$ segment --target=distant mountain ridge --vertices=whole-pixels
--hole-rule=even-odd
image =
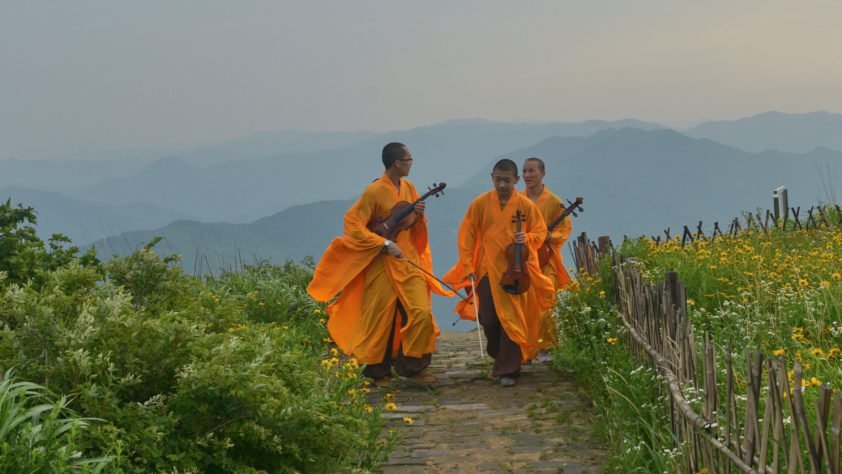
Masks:
[[[383,172],[380,156],[383,145],[390,141],[401,141],[409,146],[414,156],[413,177],[420,187],[443,180],[451,185],[457,185],[472,175],[476,168],[501,152],[528,146],[549,136],[576,136],[618,126],[631,125],[656,129],[659,125],[631,120],[613,122],[593,121],[580,124],[552,123],[528,124],[512,124],[473,120],[461,120],[404,131],[376,135],[340,149],[276,155],[270,158],[228,161],[200,167],[181,159],[170,158],[158,161],[130,176],[109,179],[74,193],[74,197],[91,201],[115,203],[146,202],[169,208],[203,221],[245,223],[289,207],[319,200],[348,199],[358,192],[358,183],[377,179]]]
[[[63,194],[15,187],[0,188],[0,198],[4,203],[8,198],[14,203],[20,203],[35,208],[38,220],[37,231],[42,238],[47,238],[54,233],[60,233],[68,236],[77,244],[82,244],[125,232],[141,229],[158,228],[184,216],[174,211],[150,205],[134,203],[116,206],[73,199]]]
[[[444,270],[455,260],[455,238],[458,225],[470,201],[480,193],[491,189],[490,174],[492,164],[501,157],[513,158],[519,164],[529,156],[540,156],[547,165],[546,183],[549,189],[568,199],[583,195],[585,212],[574,221],[574,232],[586,231],[591,235],[610,235],[615,239],[659,232],[669,226],[675,234],[685,224],[694,226],[700,218],[709,227],[715,219],[724,222],[743,210],[771,206],[771,190],[782,184],[789,187],[792,202],[809,207],[821,199],[818,176],[813,165],[816,159],[842,165],[842,153],[831,150],[819,150],[806,154],[790,154],[778,152],[751,153],[704,139],[693,139],[672,130],[644,130],[625,128],[599,132],[589,137],[552,137],[530,147],[490,159],[461,186],[449,186],[445,196],[428,202],[428,216],[436,267]],[[126,252],[157,235],[164,235],[168,251],[184,254],[186,268],[192,268],[197,246],[209,251],[205,256],[211,265],[236,261],[238,248],[241,255],[254,255],[279,261],[320,255],[331,239],[342,233],[342,216],[355,198],[317,202],[296,206],[248,224],[205,224],[178,222],[158,230],[129,233],[97,243],[97,247]],[[358,194],[369,181],[356,182]]]
[[[683,132],[688,136],[696,138],[708,138],[721,143],[754,152],[773,150],[796,153],[806,153],[818,147],[824,147],[842,151],[842,114],[821,111],[801,114],[793,114],[777,112],[768,112],[736,120],[711,121],[703,123]]]

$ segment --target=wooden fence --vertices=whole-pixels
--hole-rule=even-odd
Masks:
[[[717,359],[714,342],[706,335],[700,345],[688,319],[686,291],[675,272],[667,272],[664,282],[645,282],[633,261],[623,262],[612,251],[608,237],[601,237],[598,244],[591,241],[582,233],[572,245],[577,269],[591,275],[596,275],[600,258],[612,258],[616,303],[629,346],[639,361],[653,364],[665,381],[669,396],[671,427],[676,447],[684,452],[683,467],[687,472],[728,473],[732,472],[785,473],[840,473],[840,433],[842,429],[842,397],[825,384],[821,386],[815,406],[805,404],[802,389],[802,366],[796,361],[790,376],[785,358],[766,359],[760,351],[746,350],[744,360],[734,360],[732,347],[727,347],[723,360]],[[807,223],[818,226],[811,209]],[[758,218],[754,220],[758,228],[768,230]],[[794,212],[797,229],[805,226],[798,221],[798,212]],[[821,212],[822,225],[832,225]],[[732,228],[739,226],[739,220],[734,220]]]

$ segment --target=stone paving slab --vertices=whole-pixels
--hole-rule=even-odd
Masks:
[[[386,395],[397,404],[397,411],[386,413],[387,429],[396,431],[400,439],[388,461],[381,466],[383,473],[449,473],[514,472],[601,473],[605,453],[593,431],[593,413],[581,392],[570,377],[542,364],[525,365],[515,387],[503,388],[490,375],[490,357],[480,361],[476,332],[462,333],[445,333],[438,339],[438,349],[430,369],[440,380],[428,385],[420,385],[404,379],[395,379],[392,387],[373,391],[369,394],[372,403],[379,403]],[[411,417],[411,425],[404,421]]]

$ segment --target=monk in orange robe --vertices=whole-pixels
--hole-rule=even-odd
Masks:
[[[326,302],[341,294],[326,310],[329,316],[327,327],[333,339],[342,350],[365,364],[364,374],[374,379],[377,386],[389,385],[393,365],[398,374],[422,382],[433,382],[437,378],[425,370],[429,365],[439,331],[431,310],[431,291],[450,296],[437,282],[405,260],[411,261],[432,273],[432,259],[428,241],[424,201],[415,204],[415,211],[419,216],[414,225],[398,234],[394,243],[371,231],[366,225],[376,219],[386,220],[395,204],[401,201],[413,202],[420,197],[411,182],[406,180],[413,162],[410,150],[400,143],[390,143],[383,148],[382,158],[385,170],[382,177],[368,186],[359,199],[346,213],[344,221],[344,235],[332,241],[317,265],[307,292],[316,300]]]
[[[515,385],[522,363],[534,357],[537,348],[531,335],[536,330],[540,313],[551,305],[553,293],[552,282],[542,274],[537,262],[536,250],[546,239],[546,226],[539,210],[528,198],[516,191],[515,186],[519,179],[517,164],[505,158],[495,165],[491,175],[494,189],[479,196],[471,203],[461,224],[458,236],[459,261],[442,279],[458,288],[470,288],[472,280],[476,282],[479,319],[487,340],[487,351],[494,359],[492,375],[500,378],[500,384],[507,387]],[[508,293],[500,286],[501,279],[508,267],[504,249],[514,242],[526,244],[530,254],[524,266],[534,290],[531,297],[536,298],[535,311],[528,312],[528,293],[516,294]],[[455,309],[463,319],[475,320],[475,310],[472,305],[462,300]],[[525,219],[519,233],[512,221],[519,209]]]
[[[543,184],[543,179],[545,175],[545,164],[541,159],[533,157],[527,159],[523,165],[523,177],[526,187],[521,193],[526,196],[537,206],[547,224],[559,217],[564,211],[563,201]],[[566,217],[545,237],[553,251],[549,261],[541,269],[542,273],[552,281],[556,292],[562,289],[570,279],[569,275],[564,266],[560,251],[572,232],[572,225],[570,217]],[[557,328],[552,308],[542,312],[540,319],[535,343],[540,351],[538,359],[547,360],[548,356],[545,351],[557,345],[558,341]]]

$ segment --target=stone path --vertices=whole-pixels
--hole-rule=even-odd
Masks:
[[[490,358],[480,362],[476,332],[443,334],[438,341],[438,352],[434,354],[431,372],[439,377],[439,381],[425,387],[404,379],[396,379],[391,388],[371,392],[371,396],[380,399],[391,392],[398,410],[385,413],[389,420],[387,428],[396,430],[400,438],[398,445],[382,468],[384,473],[545,472],[562,473],[601,473],[604,453],[593,431],[593,414],[581,392],[570,377],[543,364],[525,365],[516,387],[502,388],[490,375]],[[411,425],[403,419],[411,417]]]

